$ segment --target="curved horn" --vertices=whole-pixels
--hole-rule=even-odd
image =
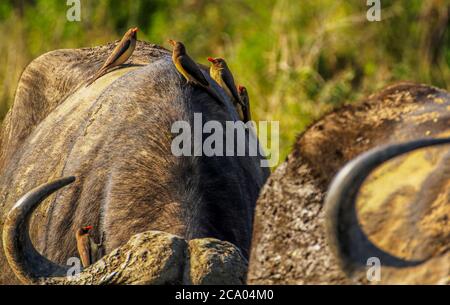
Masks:
[[[364,181],[377,166],[395,157],[417,149],[427,147],[450,143],[450,138],[442,138],[438,139],[423,139],[406,143],[385,146],[373,149],[359,156],[351,161],[336,175],[331,184],[325,201],[326,227],[328,242],[333,253],[344,272],[351,277],[357,276],[359,272],[366,271],[367,258],[374,257],[379,258],[383,265],[402,267],[419,265],[425,261],[406,261],[395,257],[381,250],[370,241],[362,230],[357,219],[356,201],[359,190]]]
[[[3,233],[3,245],[6,257],[10,266],[16,275],[23,283],[32,284],[39,283],[40,279],[45,277],[66,276],[68,267],[58,265],[50,261],[40,254],[38,252],[32,244],[29,234],[29,224],[32,213],[43,200],[61,188],[75,181],[75,177],[66,177],[42,185],[30,191],[17,201],[17,202],[9,213],[4,224]]]

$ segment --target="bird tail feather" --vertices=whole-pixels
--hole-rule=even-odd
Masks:
[[[93,77],[89,79],[85,87],[88,87],[89,86],[99,78],[106,74],[107,70],[108,69],[100,69]]]
[[[202,85],[201,84],[202,89],[203,87],[207,93],[217,101],[222,104],[225,105],[225,101],[218,95],[216,91],[210,87]]]

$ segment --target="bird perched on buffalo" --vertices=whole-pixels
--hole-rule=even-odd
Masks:
[[[208,81],[197,64],[187,53],[186,48],[182,42],[171,40],[167,41],[173,46],[172,59],[175,66],[179,73],[181,73],[188,83],[199,86],[205,89],[210,95],[221,103],[224,103],[222,98],[212,89]]]
[[[90,85],[99,78],[107,73],[111,69],[124,63],[130,58],[135,49],[136,44],[137,40],[137,36],[138,28],[136,27],[128,30],[125,34],[122,39],[112,52],[98,72],[89,80],[86,86]]]
[[[86,226],[77,230],[76,234],[77,248],[83,267],[87,267],[95,262],[100,259],[103,255],[103,233],[98,244],[94,242],[93,238],[90,235],[90,231],[94,228],[91,226]]]
[[[239,85],[238,88],[238,92],[240,99],[242,103],[243,111],[243,122],[246,123],[249,121],[251,121],[251,116],[250,107],[249,96],[246,87]]]
[[[216,58],[208,57],[208,61],[212,63],[210,70],[210,74],[213,79],[221,86],[233,102],[234,105],[238,113],[241,120],[243,120],[243,110],[244,106],[241,101],[237,90],[234,78],[226,62],[223,58]]]

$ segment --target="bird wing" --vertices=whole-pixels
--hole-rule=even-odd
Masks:
[[[90,247],[90,243],[88,237],[84,237],[78,241],[77,246],[81,261],[82,261],[83,267],[86,267],[90,265],[91,263]]]
[[[207,87],[209,86],[209,82],[208,82],[198,66],[189,56],[183,55],[178,57],[178,59],[181,65],[186,72],[190,75],[198,82],[202,85]]]
[[[233,75],[231,73],[228,69],[222,69],[221,72],[223,81],[230,91],[236,101],[237,102],[242,105],[242,101],[241,101],[238,93],[236,87]]]
[[[128,49],[130,47],[131,41],[130,39],[126,39],[126,40],[121,41],[115,48],[108,58],[107,59],[103,66],[103,68],[109,66],[122,56]]]
[[[90,245],[91,251],[90,250],[91,258],[91,262],[93,263],[97,261],[99,259],[98,254],[100,249],[100,245],[96,243],[95,242],[92,238],[89,238]]]

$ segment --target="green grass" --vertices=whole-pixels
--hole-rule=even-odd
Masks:
[[[119,0],[82,1],[82,22],[67,22],[65,1],[53,0],[26,1],[22,8],[11,0],[0,2],[0,32],[6,33],[0,43],[0,118],[4,116],[13,101],[14,91],[23,68],[34,58],[45,52],[60,48],[74,48],[98,45],[117,39],[131,26],[140,26],[139,39],[165,45],[167,37],[185,41],[190,53],[197,61],[207,64],[206,56],[221,56],[227,59],[238,83],[245,85],[249,89],[254,120],[280,120],[280,162],[287,155],[295,138],[309,123],[334,107],[357,100],[394,81],[407,80],[427,83],[446,89],[450,88],[450,43],[448,31],[449,23],[444,20],[448,2],[437,0],[424,1],[412,0],[382,1],[382,22],[368,22],[365,17],[367,9],[364,1],[310,0],[306,1],[290,0],[230,0],[226,1],[186,0],[123,1]],[[434,37],[442,31],[444,36]]]

